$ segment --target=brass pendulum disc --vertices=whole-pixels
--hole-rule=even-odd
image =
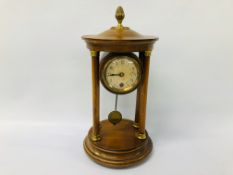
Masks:
[[[110,112],[108,116],[108,120],[114,125],[115,125],[121,121],[122,120],[122,116],[120,112],[118,111],[113,111],[111,112]]]
[[[108,118],[109,121],[114,125],[115,125],[121,121],[122,119],[122,114],[118,111],[117,110],[118,96],[116,93],[115,100],[115,110],[109,113]]]

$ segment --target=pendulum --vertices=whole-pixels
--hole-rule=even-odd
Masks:
[[[117,110],[118,96],[118,94],[116,94],[115,99],[115,107],[114,111],[110,112],[108,116],[108,120],[114,125],[115,125],[121,121],[122,119],[122,114],[118,111]]]

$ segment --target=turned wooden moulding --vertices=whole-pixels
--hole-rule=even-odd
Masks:
[[[132,30],[127,27],[117,28],[119,27],[112,27],[112,28],[98,35],[86,35],[82,37],[86,42],[89,49],[95,51],[116,52],[136,52],[141,51],[152,50],[153,46],[153,44],[158,38],[151,36],[144,36]]]
[[[146,110],[147,92],[149,71],[150,55],[153,48],[153,45],[158,38],[153,36],[146,36],[138,33],[132,30],[128,27],[124,27],[121,22],[124,18],[124,13],[122,8],[118,7],[116,14],[116,18],[118,22],[118,25],[96,35],[85,35],[81,37],[86,41],[87,47],[91,52],[92,62],[92,81],[93,121],[93,125],[84,141],[84,148],[86,152],[93,160],[102,165],[109,167],[121,168],[133,165],[143,160],[148,156],[152,149],[152,142],[148,134],[145,129]],[[137,89],[137,98],[134,121],[126,119],[124,119],[118,124],[114,126],[107,120],[100,121],[100,77],[99,72],[100,74],[100,52],[128,53],[133,52],[139,52],[139,58],[142,68],[142,81]]]

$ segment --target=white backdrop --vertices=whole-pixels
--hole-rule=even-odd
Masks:
[[[0,0],[0,175],[51,175],[80,174],[89,175],[98,174],[137,175],[141,174],[178,175],[233,175],[233,148],[233,45],[233,0],[156,0],[134,1],[112,0],[86,1],[74,0]],[[102,167],[92,162],[85,154],[82,147],[82,142],[91,124],[91,61],[89,53],[81,36],[85,34],[96,34],[116,25],[115,10],[118,5],[123,5],[126,17],[123,24],[141,33],[158,36],[160,39],[155,45],[151,60],[147,117],[147,129],[154,143],[154,150],[150,159],[140,166],[121,170],[110,169]],[[126,96],[119,96],[119,109],[125,117],[133,118],[135,102],[135,92]],[[113,108],[114,96],[101,88],[101,118],[104,119]]]

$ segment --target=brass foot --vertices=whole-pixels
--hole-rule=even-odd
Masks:
[[[141,140],[142,140],[146,139],[146,135],[147,134],[143,133],[136,132],[136,137]]]
[[[93,142],[100,141],[101,139],[100,135],[91,135],[91,137],[90,137]]]

